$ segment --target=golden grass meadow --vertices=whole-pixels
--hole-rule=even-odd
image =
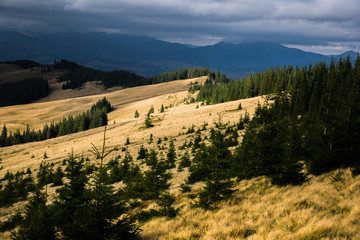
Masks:
[[[173,170],[170,190],[176,197],[176,206],[180,208],[179,214],[174,219],[155,218],[141,225],[143,239],[299,239],[303,240],[318,239],[360,239],[360,176],[353,178],[349,169],[339,169],[319,176],[309,176],[308,181],[299,186],[273,186],[267,178],[261,177],[237,182],[235,187],[237,191],[231,199],[221,202],[215,210],[211,211],[190,207],[193,200],[189,197],[200,188],[202,184],[196,184],[190,193],[180,193],[180,185],[187,178],[187,171],[179,172]],[[247,111],[252,116],[257,105],[265,102],[264,96],[207,106],[203,106],[199,103],[186,103],[192,95],[187,90],[191,83],[205,81],[206,77],[199,78],[119,90],[103,94],[0,108],[0,124],[5,123],[9,130],[24,129],[28,123],[30,128],[39,129],[46,123],[55,122],[70,114],[74,115],[89,109],[92,104],[105,96],[116,109],[109,114],[109,123],[106,134],[106,145],[110,148],[118,148],[106,159],[125,154],[120,149],[125,147],[130,154],[135,157],[140,145],[156,149],[156,143],[148,143],[149,135],[153,134],[154,139],[167,137],[173,139],[177,150],[191,135],[182,134],[191,126],[199,127],[206,122],[212,127],[215,122],[234,123]],[[24,170],[28,168],[37,169],[42,161],[58,164],[72,151],[76,154],[90,156],[91,143],[97,146],[101,145],[104,128],[102,127],[39,142],[35,142],[1,148],[0,152],[3,162],[0,178],[8,171]],[[0,209],[0,220],[4,220],[25,203],[21,202],[7,208]],[[147,129],[143,127],[146,114],[152,105],[155,110],[153,117],[154,127]],[[0,239],[9,239],[9,233],[0,234]],[[159,110],[162,103],[166,108],[163,114]],[[136,110],[140,113],[140,118],[133,118]],[[55,194],[55,189],[49,189],[49,194]],[[130,139],[130,144],[125,146],[126,138]],[[243,110],[236,110],[240,102]],[[48,158],[43,158],[45,151]],[[160,155],[165,153],[159,150]],[[209,134],[208,131],[201,134]]]

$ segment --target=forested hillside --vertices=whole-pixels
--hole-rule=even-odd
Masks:
[[[44,125],[42,130],[35,131],[34,129],[31,130],[29,126],[22,132],[18,129],[14,132],[8,132],[5,124],[3,125],[2,130],[0,137],[0,147],[9,146],[24,143],[37,141],[41,141],[73,133],[79,132],[98,127],[108,125],[108,119],[107,114],[113,110],[113,108],[106,98],[102,98],[104,99],[98,101],[92,106],[90,110],[76,116],[69,116],[56,123],[52,122]]]
[[[65,82],[62,87],[62,89],[75,89],[79,87],[84,83],[92,81],[100,81],[107,88],[116,86],[120,86],[125,88],[130,87],[167,82],[175,80],[192,78],[201,76],[205,76],[210,74],[210,68],[202,68],[180,69],[175,71],[163,73],[150,78],[146,78],[129,72],[130,71],[119,70],[108,72],[103,71],[81,66],[73,62],[71,62],[64,60],[59,61],[54,64],[54,68],[66,70],[63,75],[59,78],[59,82]]]
[[[0,106],[6,106],[19,104],[23,104],[31,102],[47,96],[50,92],[48,81],[42,78],[38,77],[39,78],[32,78],[12,83],[5,83],[0,85]]]
[[[360,56],[352,67],[349,58],[336,62],[332,61],[329,67],[324,63],[302,68],[294,68],[290,67],[273,69],[246,77],[239,81],[219,81],[216,77],[213,81],[209,81],[203,86],[198,86],[200,90],[197,99],[211,104],[266,94],[271,94],[274,103],[263,107],[259,107],[254,118],[247,126],[243,142],[237,151],[237,160],[241,166],[237,172],[243,177],[252,177],[262,175],[269,175],[274,176],[274,181],[287,181],[295,183],[303,181],[303,167],[310,173],[319,174],[340,167],[359,165],[360,144],[359,140],[360,128],[360,80]],[[306,164],[300,166],[301,162]]]

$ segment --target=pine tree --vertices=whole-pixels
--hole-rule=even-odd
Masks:
[[[173,140],[171,140],[169,145],[169,149],[167,155],[167,163],[169,168],[174,168],[175,166],[176,156],[176,152]]]
[[[180,172],[184,169],[182,168],[189,167],[191,163],[190,160],[190,156],[188,152],[186,151],[182,157],[181,156],[180,162],[178,168],[178,170],[176,171]]]
[[[53,175],[53,186],[59,186],[63,185],[63,180],[64,174],[61,167],[59,166],[58,166],[54,174]]]
[[[144,123],[145,124],[145,128],[149,128],[154,126],[153,125],[150,117],[148,116],[147,116]]]
[[[145,158],[147,154],[147,149],[143,147],[145,146],[141,145],[139,151],[138,150],[138,155],[137,159],[139,160],[140,159],[145,159]]]
[[[202,167],[206,170],[205,179],[205,185],[203,189],[199,192],[199,199],[196,205],[206,209],[211,209],[215,207],[216,203],[222,200],[229,198],[232,194],[234,192],[233,187],[233,183],[230,179],[231,175],[230,169],[232,156],[231,152],[229,151],[224,143],[224,135],[219,131],[212,131],[211,141],[212,145],[207,147],[208,157],[202,162],[203,166]]]
[[[87,225],[89,214],[89,205],[91,201],[91,195],[87,186],[89,179],[85,171],[84,159],[76,157],[72,152],[66,161],[65,175],[68,180],[62,187],[57,190],[58,195],[55,204],[57,214],[56,223],[64,239],[88,239],[91,237],[86,227]]]
[[[146,200],[151,199],[157,199],[163,191],[167,190],[170,185],[168,182],[172,174],[167,171],[167,164],[163,161],[158,160],[156,151],[152,149],[145,159],[145,163],[149,168],[149,170],[145,171],[144,179],[144,183],[145,191],[142,195],[142,198]]]
[[[165,216],[169,218],[174,218],[177,214],[179,211],[179,209],[174,207],[175,199],[176,198],[167,191],[163,193],[162,193],[157,201],[156,201],[159,206],[160,207],[159,212],[161,216]]]
[[[7,129],[5,124],[4,124],[0,137],[0,146],[2,147],[7,145]]]
[[[125,204],[114,191],[113,187],[105,179],[104,174],[106,173],[103,162],[105,157],[113,151],[111,150],[107,152],[105,144],[106,136],[106,129],[105,127],[102,149],[100,150],[93,145],[93,149],[91,151],[99,162],[98,170],[95,175],[95,179],[92,190],[92,194],[93,200],[89,206],[89,215],[87,225],[87,229],[91,236],[89,239],[137,239],[139,238],[138,234],[139,230],[132,219],[126,216],[123,216],[126,212]],[[120,215],[123,218],[119,219]]]
[[[161,106],[160,113],[163,113],[164,111],[164,105],[162,103]]]
[[[134,116],[136,118],[138,118],[140,116],[137,110],[136,109]]]
[[[12,239],[21,240],[34,239],[45,240],[58,239],[56,232],[53,210],[51,206],[47,206],[46,203],[47,200],[46,195],[37,190],[34,195],[29,201],[29,202],[24,208],[23,212],[24,216],[16,232],[13,232]]]

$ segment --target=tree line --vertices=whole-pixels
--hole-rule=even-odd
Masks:
[[[23,69],[27,69],[37,67],[42,66],[42,65],[36,62],[29,60],[23,59],[19,59],[21,60],[9,61],[0,62],[0,64],[15,64],[21,68]]]
[[[83,84],[87,82],[94,81],[100,81],[106,88],[117,86],[127,87],[131,87],[145,85],[149,84],[149,80],[141,76],[135,74],[128,71],[123,70],[119,70],[108,72],[106,72],[87,67],[82,66],[75,63],[64,60],[54,63],[54,68],[63,70],[67,70],[59,77],[58,82],[64,82],[61,89],[75,89],[79,87]]]
[[[301,68],[286,67],[273,69],[246,77],[240,81],[219,82],[209,81],[204,86],[200,86],[198,99],[210,103],[222,102],[259,95],[273,93],[272,97],[273,103],[258,108],[252,121],[247,124],[242,144],[236,151],[236,157],[239,167],[237,171],[240,178],[245,178],[263,175],[273,176],[273,181],[280,183],[301,183],[305,176],[303,171],[313,174],[319,174],[340,167],[349,167],[360,165],[358,158],[360,151],[359,145],[360,121],[360,57],[358,56],[353,66],[349,58],[336,61],[332,60],[329,66],[322,62],[315,65]]]
[[[53,122],[49,124],[45,124],[42,130],[34,131],[36,130],[31,130],[29,126],[21,133],[19,129],[14,132],[8,133],[6,125],[3,126],[2,131],[0,137],[0,147],[8,146],[25,143],[29,142],[40,141],[61,136],[103,126],[108,124],[107,112],[108,113],[113,110],[113,108],[108,100],[104,96],[104,98],[98,101],[87,111],[81,114],[74,116],[69,115],[66,119],[65,117],[57,123]]]
[[[0,107],[5,106],[30,103],[31,102],[47,96],[50,94],[50,90],[49,86],[48,81],[43,78],[39,77],[31,78],[11,83],[5,83],[0,85]]]
[[[172,81],[174,80],[185,79],[193,78],[203,76],[207,76],[211,74],[211,72],[210,68],[182,68],[184,69],[179,69],[174,71],[166,72],[160,74],[152,77],[150,79],[152,84],[154,84]]]
[[[210,74],[210,68],[197,68],[181,69],[174,71],[162,73],[158,75],[148,78],[143,77],[131,72],[122,70],[118,70],[114,71],[106,72],[87,67],[82,66],[75,63],[64,60],[54,63],[54,68],[66,70],[58,79],[59,82],[64,82],[62,89],[74,89],[80,87],[84,83],[91,81],[101,81],[104,86],[108,88],[116,86],[129,87],[139,86],[167,82],[179,79],[184,79],[191,78],[208,75]]]

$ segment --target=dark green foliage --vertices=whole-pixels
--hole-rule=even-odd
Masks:
[[[7,129],[5,124],[4,123],[0,137],[0,146],[5,146],[9,145],[7,143]]]
[[[128,136],[125,143],[125,145],[129,145],[130,144],[130,140]]]
[[[145,128],[149,128],[154,126],[152,123],[152,121],[150,117],[148,116],[147,116],[144,123],[145,124]]]
[[[156,199],[160,196],[162,192],[168,189],[170,185],[168,182],[172,174],[167,171],[168,167],[166,162],[162,160],[158,160],[156,150],[151,150],[145,159],[145,163],[149,168],[149,170],[145,171],[144,176],[144,180],[143,185],[146,191],[142,193],[142,199],[146,200],[151,199]]]
[[[138,155],[137,159],[145,159],[145,158],[147,154],[147,149],[143,147],[145,146],[141,145],[139,151],[138,150]]]
[[[132,158],[129,154],[127,152],[124,158],[121,162],[119,161],[120,157],[121,156],[119,156],[114,159],[110,160],[108,164],[106,165],[106,169],[111,171],[110,172],[108,178],[109,183],[112,184],[116,182],[125,181],[130,178],[132,173],[131,171],[133,167],[132,164]]]
[[[237,125],[238,130],[243,130],[245,128],[246,124],[248,124],[250,120],[250,116],[249,116],[248,112],[245,112],[245,116],[243,117],[241,114],[239,122]]]
[[[50,92],[50,87],[49,89],[48,81],[39,77],[35,77],[37,78],[32,78],[19,81],[12,83],[5,83],[0,85],[0,106],[7,106],[12,105],[29,103],[31,102],[47,96]]]
[[[134,164],[134,163],[131,156],[127,153],[125,157],[129,159],[130,167],[127,175],[124,176],[123,182],[124,182],[126,186],[124,189],[124,195],[129,199],[143,198],[143,192],[145,191],[144,180],[144,175],[142,171],[138,165]]]
[[[58,239],[56,233],[53,208],[45,204],[47,200],[46,195],[37,190],[32,198],[30,198],[29,202],[24,208],[23,212],[24,216],[22,220],[19,225],[19,228],[12,234],[12,239],[17,240],[37,239],[42,240],[47,240]]]
[[[352,170],[351,169],[352,175],[352,176],[356,177],[356,176],[360,175],[360,166],[358,163],[357,166],[356,164]]]
[[[174,140],[171,140],[169,145],[169,149],[167,155],[167,162],[168,168],[173,168],[175,167],[176,157],[176,152],[175,147],[173,141]]]
[[[88,213],[88,209],[91,199],[91,191],[87,187],[89,179],[85,171],[84,158],[79,159],[71,153],[66,161],[65,176],[69,181],[63,186],[57,190],[58,195],[55,203],[55,207],[59,215],[58,215],[56,224],[61,232],[65,239],[86,239],[88,236],[86,228]]]
[[[140,116],[137,110],[136,109],[134,116],[136,118],[138,118]]]
[[[71,62],[64,60],[59,61],[54,64],[54,68],[66,70],[63,74],[59,79],[59,82],[64,82],[62,89],[74,89],[79,87],[83,84],[89,81],[101,81],[104,86],[108,88],[115,86],[130,87],[167,82],[179,79],[184,79],[198,77],[208,75],[210,74],[210,68],[197,68],[181,69],[171,72],[166,72],[148,79],[130,72],[122,70],[107,72],[86,67],[81,66],[73,62]]]
[[[193,125],[190,127],[189,127],[186,133],[187,134],[194,133],[195,132],[195,128],[194,130],[195,126]]]
[[[65,82],[62,87],[62,89],[74,89],[79,87],[83,84],[90,81],[101,81],[104,86],[108,88],[116,86],[129,87],[139,86],[144,85],[151,84],[151,81],[141,76],[123,70],[119,70],[108,72],[103,71],[81,66],[73,62],[69,62],[65,60],[61,60],[61,61],[54,64],[54,68],[66,70],[59,78],[59,82]]]
[[[173,206],[175,202],[175,197],[173,196],[168,192],[164,192],[159,198],[156,202],[159,206],[160,207],[159,212],[161,216],[165,216],[169,218],[174,218],[177,214],[179,211],[179,209]]]
[[[180,172],[185,168],[190,166],[191,162],[190,161],[190,156],[188,152],[186,151],[182,157],[180,158],[180,162],[178,168],[178,170],[176,171]]]
[[[300,68],[287,67],[270,69],[260,73],[249,75],[238,81],[226,80],[220,80],[222,76],[218,74],[219,80],[207,81],[205,85],[200,87],[200,91],[197,98],[198,101],[205,101],[212,104],[244,98],[273,93],[274,99],[284,96],[290,97],[288,103],[276,102],[286,108],[284,113],[275,113],[284,110],[280,107],[275,110],[270,110],[259,109],[257,123],[251,123],[257,126],[249,126],[245,135],[243,146],[248,150],[243,160],[247,162],[254,161],[258,164],[249,163],[248,166],[257,166],[244,174],[249,177],[260,174],[273,176],[272,180],[278,184],[288,182],[293,184],[302,183],[303,176],[297,175],[293,180],[287,179],[292,175],[291,171],[298,172],[301,167],[297,164],[302,161],[309,172],[315,174],[320,174],[336,168],[352,166],[357,163],[360,152],[360,103],[360,84],[359,80],[360,72],[360,57],[358,57],[354,65],[352,65],[349,58],[331,62],[329,66],[322,62],[312,66]],[[238,126],[239,130],[244,129],[249,123],[247,117],[241,118]],[[271,143],[269,139],[278,141],[278,145]],[[250,145],[258,146],[250,151]],[[269,169],[267,161],[271,161]],[[276,178],[281,176],[282,181]],[[293,163],[285,163],[289,160]],[[293,164],[296,166],[286,167]]]
[[[160,113],[163,113],[164,111],[164,107],[162,103],[161,106]]]
[[[202,86],[197,83],[199,82],[195,82],[193,85],[192,83],[188,90],[190,93],[194,93],[199,90],[200,90],[201,87]]]
[[[63,185],[63,180],[64,174],[61,167],[59,165],[53,175],[53,185],[51,186],[59,186]]]
[[[33,191],[35,188],[35,184],[33,178],[31,174],[27,174],[22,171],[19,171],[14,174],[9,172],[6,173],[4,177],[1,181],[6,181],[5,185],[0,188],[0,207],[8,206],[13,204],[14,203],[19,201],[24,200],[27,198],[29,192]]]
[[[125,204],[120,195],[116,193],[110,183],[103,160],[112,151],[107,151],[105,145],[105,131],[102,149],[98,150],[93,144],[92,152],[99,161],[99,165],[93,175],[94,179],[89,185],[89,179],[85,171],[84,159],[77,160],[73,155],[70,154],[65,172],[69,182],[64,186],[58,190],[58,199],[55,205],[58,216],[56,224],[64,239],[138,239],[138,233],[139,229],[134,224],[133,220],[126,216],[126,209]],[[109,165],[114,167],[117,163],[112,161]]]
[[[209,75],[211,72],[209,68],[191,68],[187,69],[180,69],[175,71],[162,73],[158,75],[151,78],[152,83],[159,83],[173,81],[173,80],[186,79]]]
[[[193,152],[200,147],[200,144],[202,140],[201,135],[198,133],[197,133],[194,139],[192,147],[193,147]]]
[[[54,177],[53,164],[46,163],[42,162],[40,165],[40,167],[36,177],[37,177],[37,183],[40,188],[54,181]]]
[[[33,61],[24,59],[19,59],[21,60],[9,61],[2,62],[0,63],[15,64],[23,69],[28,69],[41,66],[42,65],[38,63]]]
[[[290,101],[283,95],[275,99],[275,103],[268,106],[260,107],[256,110],[257,114],[250,123],[246,130],[242,144],[236,151],[237,167],[237,174],[240,179],[245,178],[249,178],[264,175],[271,177],[272,182],[279,185],[290,184],[300,184],[304,182],[305,178],[302,172],[302,164],[300,163],[304,158],[297,117],[296,119],[289,117],[290,105]]]
[[[237,110],[242,110],[242,106],[240,102],[237,108]]]
[[[150,117],[152,113],[153,115],[154,111],[154,108],[152,105],[147,114],[147,117]]]
[[[13,230],[15,228],[20,225],[23,220],[23,218],[20,211],[18,212],[10,217],[10,218],[3,222],[0,222],[0,232],[4,232]]]
[[[91,111],[89,112],[94,111],[98,109],[102,109],[105,108],[107,113],[108,113],[114,110],[114,109],[111,105],[109,101],[108,101],[105,96],[103,99],[99,100],[93,105],[92,106],[90,110]]]
[[[63,118],[60,122],[56,123],[52,122],[49,127],[49,124],[44,125],[43,129],[36,132],[34,130],[30,130],[29,126],[21,133],[19,129],[14,133],[7,134],[7,130],[5,124],[3,127],[2,133],[0,136],[0,147],[7,146],[29,142],[39,141],[48,139],[69,134],[87,130],[89,129],[107,125],[108,122],[107,113],[113,110],[113,108],[106,98],[103,98],[95,103],[88,111],[74,117],[70,116],[67,118]],[[44,153],[44,159],[47,159],[46,153]]]
[[[95,174],[93,185],[91,191],[92,200],[89,205],[89,215],[86,228],[89,234],[89,239],[138,239],[138,229],[134,224],[134,220],[127,216],[123,216],[126,212],[125,203],[118,194],[116,194],[113,188],[106,179],[106,169],[103,164],[104,158],[112,151],[106,151],[105,142],[105,135],[106,129],[105,129],[102,149],[98,150],[94,145],[92,151],[96,157],[100,161],[98,170]],[[123,218],[119,219],[120,215]]]
[[[175,202],[175,197],[173,196],[168,192],[164,192],[156,201],[157,205],[158,204],[159,208],[158,210],[152,209],[140,211],[136,216],[136,219],[140,221],[147,221],[155,217],[162,217],[173,218],[176,216],[180,209],[173,206]]]
[[[191,187],[187,181],[186,182],[181,184],[180,186],[181,190],[182,193],[186,193],[191,191]]]
[[[230,180],[231,174],[232,155],[228,148],[224,140],[225,136],[221,131],[212,129],[210,139],[211,145],[207,147],[203,143],[195,156],[189,168],[190,174],[189,179],[189,183],[203,180],[205,183],[205,187],[199,192],[199,199],[195,205],[207,209],[211,209],[220,201],[229,198],[234,191],[232,188],[234,183]]]
[[[190,166],[189,167],[189,175],[188,180],[190,184],[192,184],[196,182],[202,181],[206,178],[207,170],[204,162],[209,160],[208,159],[210,158],[208,150],[205,144],[203,142],[200,146],[199,150],[195,154]]]

